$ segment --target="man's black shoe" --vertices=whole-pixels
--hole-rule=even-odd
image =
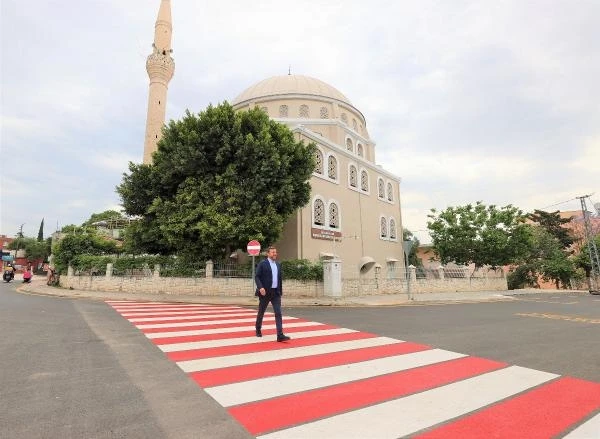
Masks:
[[[287,341],[291,339],[290,337],[283,334],[277,336],[277,340],[278,342],[282,342]]]
[[[262,337],[262,334],[261,329],[256,329],[256,337]]]

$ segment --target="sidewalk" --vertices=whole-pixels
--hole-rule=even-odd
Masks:
[[[508,301],[517,300],[517,296],[529,294],[589,294],[585,290],[551,290],[524,289],[520,290],[496,291],[431,293],[414,294],[410,301],[406,293],[335,298],[331,297],[307,298],[288,297],[284,295],[283,302],[284,306],[292,307],[297,306],[381,306],[416,305],[455,302],[475,302]],[[17,290],[21,293],[73,298],[83,298],[95,300],[125,300],[167,302],[179,302],[252,306],[257,305],[257,299],[253,296],[226,296],[222,295],[206,296],[183,294],[152,294],[78,290],[46,286],[46,276],[34,276],[30,284],[23,284],[16,280]]]

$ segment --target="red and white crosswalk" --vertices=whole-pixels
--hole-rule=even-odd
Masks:
[[[284,329],[293,339],[284,343],[275,342],[275,321],[272,313],[266,313],[262,326],[263,338],[256,338],[254,327],[256,310],[233,306],[120,301],[107,301],[109,305],[143,332],[150,340],[218,402],[253,435],[264,439],[289,438],[395,438],[408,436],[422,438],[539,438],[600,439],[600,384],[462,354],[346,328],[284,316]]]

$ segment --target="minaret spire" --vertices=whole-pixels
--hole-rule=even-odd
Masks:
[[[165,121],[168,84],[174,73],[175,63],[171,56],[172,50],[171,46],[172,36],[171,0],[161,0],[158,16],[155,25],[155,32],[153,46],[153,53],[148,56],[146,63],[146,69],[150,80],[147,119],[143,163],[152,163],[152,154],[157,150],[157,144],[161,137],[161,131]]]

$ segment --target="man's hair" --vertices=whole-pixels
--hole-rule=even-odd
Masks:
[[[271,247],[270,245],[267,249],[267,253],[268,252],[272,250],[277,250],[276,246],[271,245]]]

